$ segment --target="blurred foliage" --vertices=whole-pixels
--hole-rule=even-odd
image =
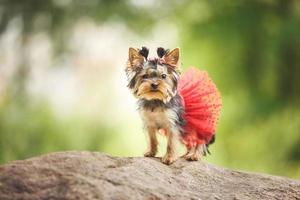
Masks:
[[[2,14],[0,26],[0,33],[4,31],[10,20],[17,16],[22,18],[24,27],[23,28],[24,34],[38,29],[46,29],[52,33],[60,34],[64,33],[68,34],[69,29],[76,21],[82,17],[88,17],[100,23],[107,21],[121,21],[126,24],[129,28],[133,29],[144,30],[150,27],[154,22],[148,11],[142,8],[136,9],[131,5],[129,1],[115,0],[88,0],[84,1],[78,0],[45,0],[41,1],[37,0],[27,0],[23,1],[15,0],[1,0],[1,10]]]
[[[300,77],[300,2],[295,0],[271,0],[219,1],[215,0],[191,1],[153,1],[154,5],[150,7],[138,7],[132,5],[132,1],[110,0],[89,0],[85,1],[73,0],[39,0],[1,0],[0,7],[0,35],[6,29],[9,21],[16,17],[20,17],[23,21],[23,41],[26,46],[26,35],[41,29],[46,30],[53,38],[58,54],[62,52],[65,38],[69,36],[71,28],[77,20],[83,17],[88,17],[99,23],[116,21],[123,24],[131,30],[143,35],[156,24],[163,21],[167,23],[175,24],[179,32],[179,44],[182,50],[182,59],[185,70],[190,64],[208,71],[223,95],[224,107],[217,135],[217,143],[212,146],[212,156],[208,158],[211,162],[230,167],[248,170],[254,170],[293,177],[300,178]],[[54,151],[76,149],[101,151],[113,139],[109,133],[113,132],[117,135],[119,131],[98,123],[76,118],[65,121],[58,119],[52,112],[46,103],[31,103],[26,100],[26,93],[23,88],[26,83],[26,57],[16,74],[16,78],[8,96],[0,107],[0,162],[29,157],[37,154]],[[126,148],[119,151],[126,155]]]
[[[38,154],[41,154],[55,151],[78,150],[103,151],[106,143],[109,143],[112,138],[110,138],[110,134],[118,135],[112,127],[108,127],[98,121],[91,122],[86,119],[81,119],[78,117],[70,119],[58,119],[46,103],[40,102],[21,104],[12,100],[3,104],[0,108],[0,163],[18,159],[31,157]]]

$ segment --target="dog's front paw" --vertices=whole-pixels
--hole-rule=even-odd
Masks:
[[[162,162],[167,165],[168,165],[172,164],[175,160],[174,156],[169,154],[167,154],[163,157],[162,158]]]
[[[155,157],[156,153],[155,151],[149,151],[145,153],[144,156],[145,157]]]

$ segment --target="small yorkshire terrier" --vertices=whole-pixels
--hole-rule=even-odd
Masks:
[[[206,73],[195,68],[188,70],[184,75],[180,76],[180,49],[176,48],[170,51],[161,47],[157,48],[157,57],[152,58],[148,58],[149,51],[145,46],[140,49],[129,48],[129,56],[125,70],[127,75],[129,88],[138,100],[138,108],[145,127],[147,129],[149,137],[149,150],[143,155],[147,157],[154,157],[157,152],[158,141],[156,136],[157,132],[161,133],[167,137],[167,149],[166,153],[162,158],[162,162],[169,165],[176,160],[175,151],[175,143],[177,138],[186,145],[187,152],[183,157],[190,161],[195,161],[200,159],[202,155],[209,153],[208,146],[214,142],[215,138],[215,128],[219,117],[222,104],[220,94],[215,86]]]

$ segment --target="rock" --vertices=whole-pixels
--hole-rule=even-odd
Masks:
[[[267,175],[243,172],[220,168],[203,162],[190,162],[180,159],[173,164],[169,166],[162,164],[158,158],[122,158],[109,156],[101,153],[83,152],[63,152],[59,153],[54,153],[26,160],[14,162],[0,166],[0,200],[15,199],[29,200],[42,199],[57,199],[61,200],[66,199],[117,199],[115,200],[142,199],[152,200],[157,199],[209,199],[213,200],[226,199],[239,199],[243,200],[264,199],[300,199],[300,181],[286,178]]]

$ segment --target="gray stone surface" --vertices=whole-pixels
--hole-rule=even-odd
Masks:
[[[252,173],[241,172],[222,168],[211,165],[204,162],[190,162],[180,159],[170,166],[162,164],[158,158],[122,158],[109,156],[101,153],[83,152],[59,152],[21,161],[17,161],[0,166],[0,200],[13,199],[22,199],[26,200],[45,199],[76,199],[80,200],[89,199],[122,199],[126,200],[131,199],[201,199],[205,200],[216,199],[239,199],[243,200],[268,199],[276,199],[280,200],[289,199],[300,199],[300,181],[286,178]]]

